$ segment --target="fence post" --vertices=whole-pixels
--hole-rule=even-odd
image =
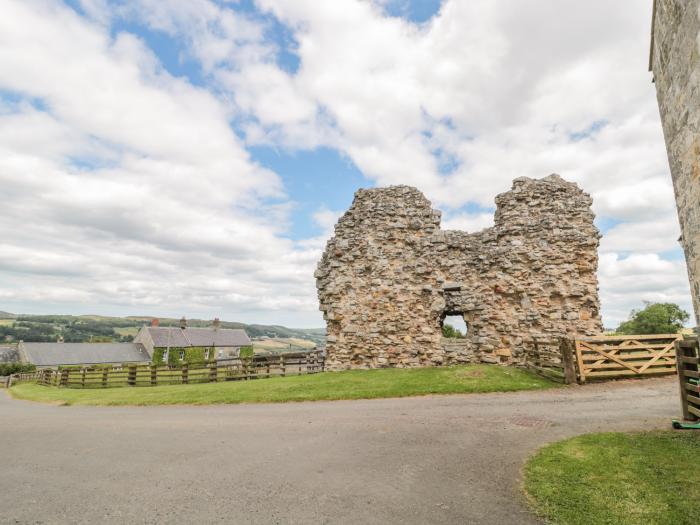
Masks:
[[[182,383],[184,384],[188,384],[188,363],[183,363],[182,368]]]
[[[151,362],[150,367],[150,381],[152,386],[156,386],[157,384],[157,364]]]
[[[574,350],[572,342],[570,339],[563,337],[560,340],[560,351],[562,363],[564,370],[564,378],[566,384],[572,384],[577,382],[577,375],[575,366],[574,355],[573,357]]]
[[[102,387],[105,388],[107,387],[108,382],[109,368],[105,367],[102,372]]]
[[[286,374],[286,371],[284,361],[284,355],[282,354],[280,354],[280,374],[283,378]]]
[[[136,365],[128,365],[128,373],[127,382],[129,386],[135,386],[136,384],[136,379],[137,369]]]
[[[209,377],[209,381],[212,382],[217,382],[218,378],[218,363],[214,360],[210,365]]]
[[[64,369],[60,371],[61,376],[60,379],[59,386],[63,387],[67,386],[69,375],[69,371],[68,369]]]

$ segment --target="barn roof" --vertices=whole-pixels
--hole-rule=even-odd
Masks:
[[[20,343],[20,349],[27,361],[38,366],[50,366],[88,364],[99,364],[137,362],[149,362],[150,358],[142,344],[135,343]]]

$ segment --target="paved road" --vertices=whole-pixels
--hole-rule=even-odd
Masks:
[[[11,400],[0,391],[0,523],[203,523],[526,524],[538,522],[527,511],[519,489],[521,469],[524,459],[542,443],[591,431],[666,428],[678,411],[675,379],[657,379],[539,392],[263,405],[128,408],[58,407]]]

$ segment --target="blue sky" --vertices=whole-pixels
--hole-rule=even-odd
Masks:
[[[601,0],[513,3],[508,0],[339,0],[323,3],[307,0],[118,0],[68,0],[61,2],[0,0],[5,18],[0,23],[0,150],[0,196],[7,205],[0,223],[0,311],[197,316],[304,326],[320,326],[312,272],[337,217],[348,207],[357,188],[399,184],[416,185],[443,213],[443,227],[476,231],[492,224],[495,198],[518,176],[543,177],[555,171],[591,193],[602,237],[599,275],[605,325],[614,326],[645,300],[677,302],[690,308],[671,185],[653,88],[644,63],[648,47],[649,1],[632,0],[633,8]]]

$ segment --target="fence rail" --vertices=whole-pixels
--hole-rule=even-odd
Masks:
[[[681,334],[659,334],[657,335],[610,336],[601,336],[576,339],[575,344],[579,381],[583,383],[589,379],[610,379],[620,377],[628,377],[665,374],[673,374],[676,370],[676,360],[675,343],[683,338]]]
[[[294,354],[284,354],[233,359],[197,365],[184,364],[179,367],[148,365],[126,365],[119,367],[67,367],[56,369],[43,369],[36,372],[34,380],[41,385],[71,388],[96,388],[148,386],[203,383],[224,381],[241,380],[309,374],[321,372],[324,368],[324,356],[320,351]]]
[[[700,351],[697,337],[676,341],[675,345],[681,402],[684,419],[692,421],[700,420]]]

